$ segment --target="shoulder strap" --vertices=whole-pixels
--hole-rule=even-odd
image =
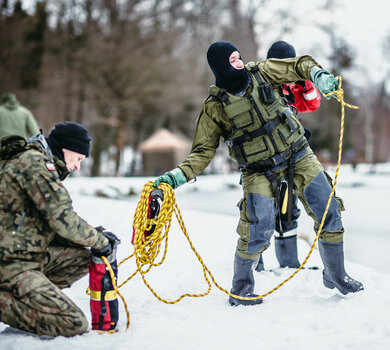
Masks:
[[[47,142],[45,137],[40,133],[39,133],[27,139],[27,143],[30,145],[37,145],[41,148],[42,148],[49,158],[51,162],[54,162],[52,152]]]
[[[210,98],[214,101],[218,101],[222,103],[227,106],[231,104],[229,97],[225,89],[219,89],[218,93],[215,95],[209,95]]]
[[[271,84],[265,81],[259,72],[259,66],[253,62],[249,62],[245,67],[255,78],[257,82],[259,95],[263,103],[267,104],[268,105],[272,104],[275,100],[275,95]]]
[[[259,72],[259,69],[258,65],[254,64],[253,66],[251,65],[249,65],[250,69],[250,73],[252,73],[255,77],[255,78],[260,86],[266,83],[264,81],[263,79]]]

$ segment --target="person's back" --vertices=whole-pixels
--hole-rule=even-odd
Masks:
[[[2,95],[0,110],[0,138],[11,135],[18,135],[27,138],[35,134],[39,133],[39,128],[37,123],[34,117],[30,111],[26,108],[20,105],[15,95],[11,93],[6,93]]]

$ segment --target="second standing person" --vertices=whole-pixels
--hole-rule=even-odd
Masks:
[[[292,193],[291,202],[290,213],[282,210],[285,197],[287,194],[287,182],[282,182],[279,194],[278,207],[275,227],[279,235],[275,237],[275,250],[276,256],[281,267],[299,268],[300,264],[298,259],[297,244],[297,235],[298,219],[300,215],[300,211],[298,207],[298,199],[296,195]],[[281,93],[286,103],[300,113],[307,113],[316,111],[320,106],[321,100],[321,96],[318,90],[311,81],[299,81],[289,84],[284,84],[280,87]],[[277,41],[271,45],[267,53],[267,59],[272,58],[283,59],[296,57],[296,53],[293,46],[284,41]],[[260,272],[264,270],[263,256],[261,254],[256,270]],[[304,135],[308,141],[311,136],[311,132],[306,127]]]

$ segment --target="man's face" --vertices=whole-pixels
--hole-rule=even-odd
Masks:
[[[234,51],[229,57],[229,61],[232,66],[236,69],[240,70],[244,68],[244,64],[242,60],[239,52],[238,51]]]
[[[62,150],[64,154],[65,163],[68,170],[70,172],[74,170],[80,170],[81,166],[81,162],[85,159],[86,155],[82,154],[66,149],[63,148]]]

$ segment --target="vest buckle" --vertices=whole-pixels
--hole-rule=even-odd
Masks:
[[[283,154],[279,153],[272,157],[270,159],[273,166],[274,167],[282,163],[285,159],[284,160]]]

